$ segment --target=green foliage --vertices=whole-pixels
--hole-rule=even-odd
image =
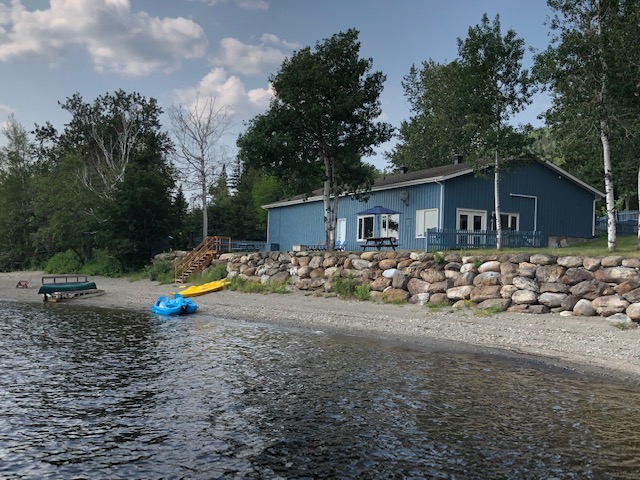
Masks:
[[[439,264],[440,264],[444,263],[445,259],[445,254],[442,252],[438,251],[434,251],[432,254],[434,263]]]
[[[82,267],[82,260],[77,254],[70,250],[64,252],[58,253],[51,257],[44,267],[44,271],[48,274],[68,274],[79,273]]]
[[[276,95],[268,112],[254,118],[238,140],[239,154],[245,165],[258,169],[267,168],[280,178],[286,180],[289,191],[308,194],[324,183],[325,208],[331,211],[324,222],[329,242],[329,232],[335,228],[337,200],[333,206],[329,197],[337,198],[342,193],[369,189],[374,179],[374,168],[361,159],[374,154],[374,147],[391,139],[393,128],[388,124],[376,121],[382,112],[379,99],[385,77],[381,72],[369,73],[373,61],[359,58],[358,31],[351,29],[335,35],[316,45],[315,52],[308,47],[300,50],[284,61],[276,75],[270,78]]]
[[[80,273],[87,275],[97,275],[111,277],[118,277],[122,275],[123,270],[120,264],[116,259],[109,255],[107,251],[103,249],[94,249],[92,259],[86,262],[80,269]]]
[[[246,280],[248,279],[237,276],[232,277],[228,286],[229,290],[247,293],[257,293],[268,294],[266,293],[285,294],[290,292],[286,285],[276,282],[270,282],[264,283]]]
[[[443,301],[435,302],[430,302],[425,304],[427,308],[428,309],[434,311],[439,311],[443,309],[447,309],[451,306],[447,300],[441,300]]]
[[[358,285],[355,289],[355,298],[360,301],[369,301],[371,297],[370,296],[370,289],[369,285]]]
[[[357,287],[362,286],[360,281],[356,278],[352,277],[342,277],[338,276],[334,277],[332,290],[340,297],[345,298],[352,298],[356,297],[356,293]]]
[[[489,317],[501,312],[502,312],[502,308],[498,306],[490,306],[492,307],[484,308],[479,308],[475,310],[474,311],[474,316],[479,317]]]
[[[200,274],[189,278],[189,282],[195,284],[201,284],[216,281],[227,277],[227,267],[226,263],[219,263],[207,269]]]
[[[170,260],[164,260],[162,261],[156,261],[149,265],[144,269],[147,276],[150,281],[157,281],[161,284],[167,284],[175,282],[175,274],[173,264]]]

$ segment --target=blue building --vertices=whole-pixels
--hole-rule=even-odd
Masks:
[[[336,240],[346,242],[346,250],[359,250],[368,237],[395,237],[401,250],[423,250],[483,247],[495,247],[494,176],[490,167],[480,175],[472,169],[472,165],[455,161],[451,165],[381,177],[375,183],[365,202],[346,195],[339,199]],[[500,195],[501,224],[506,247],[523,245],[544,246],[559,239],[588,238],[594,237],[595,221],[595,203],[603,194],[550,162],[538,159],[523,162],[501,172]],[[278,245],[279,250],[293,250],[295,245],[314,245],[325,241],[322,194],[318,194],[307,198],[297,197],[263,206],[268,212],[267,244]],[[380,214],[359,214],[376,205],[395,212]]]

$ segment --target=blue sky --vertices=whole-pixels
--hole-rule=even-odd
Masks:
[[[28,129],[48,121],[61,130],[70,117],[57,104],[78,91],[88,103],[99,95],[119,89],[155,98],[165,111],[172,105],[190,103],[197,92],[232,108],[241,131],[243,123],[267,108],[270,96],[268,77],[276,71],[284,59],[300,48],[312,46],[338,32],[354,27],[360,32],[361,56],[373,59],[373,69],[382,71],[387,77],[382,97],[383,119],[396,127],[410,115],[400,82],[411,66],[429,59],[446,63],[457,55],[457,38],[465,38],[469,27],[478,24],[485,11],[492,20],[499,13],[504,34],[511,27],[531,48],[544,49],[549,42],[545,21],[550,13],[545,0],[157,0],[0,0],[0,123],[11,113]],[[516,120],[540,124],[535,117],[548,108],[548,98],[542,95]],[[368,160],[380,169],[388,165],[381,153]],[[226,140],[233,155],[236,133]],[[392,142],[380,148],[380,153],[393,147]],[[168,129],[169,119],[162,119]]]

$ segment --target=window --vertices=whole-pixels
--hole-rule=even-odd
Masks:
[[[519,231],[519,214],[501,213],[500,217],[501,221],[501,228],[504,232],[506,230],[513,231]],[[495,230],[495,225],[494,228]]]
[[[426,230],[430,228],[438,228],[438,209],[427,209],[423,210],[416,210],[416,238],[424,238]]]
[[[383,214],[381,217],[381,237],[394,237],[398,240],[399,230],[399,221],[400,217],[399,214]]]
[[[366,216],[359,216],[357,219],[358,224],[357,227],[357,241],[362,241],[368,238],[373,237],[374,221],[374,215],[368,215]]]

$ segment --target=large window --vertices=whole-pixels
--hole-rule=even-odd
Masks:
[[[400,214],[383,214],[381,217],[381,237],[393,237],[397,239],[399,238],[399,226]]]
[[[424,238],[426,230],[432,228],[438,228],[438,209],[426,209],[422,210],[416,210],[416,238]]]
[[[357,241],[363,241],[368,238],[373,237],[374,223],[374,215],[368,215],[366,216],[359,216],[357,219],[358,224],[357,227]]]
[[[501,213],[500,217],[501,221],[501,229],[504,231],[519,231],[519,214],[507,213]],[[495,224],[494,227],[495,230]]]

